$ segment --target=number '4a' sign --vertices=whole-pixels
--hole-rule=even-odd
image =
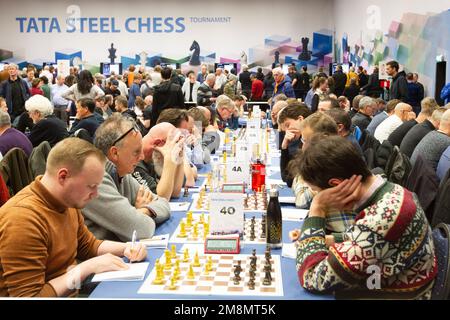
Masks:
[[[210,214],[211,218],[210,225],[210,233],[221,233],[225,234],[236,233],[243,233],[243,228],[244,216],[243,203],[244,199],[243,194],[211,193],[210,196]]]
[[[240,162],[233,162],[227,163],[226,168],[227,179],[227,183],[239,182],[240,183],[244,182],[248,184],[250,183],[250,179],[251,177],[249,164],[244,162],[238,161]]]

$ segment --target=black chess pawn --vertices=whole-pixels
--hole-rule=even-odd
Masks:
[[[186,197],[188,197],[189,196],[189,192],[188,187],[185,187],[183,196]]]
[[[238,264],[233,266],[235,267],[234,271],[234,275],[235,275],[233,279],[235,285],[238,285],[241,280],[240,273],[242,271],[241,262],[242,261],[238,260]]]
[[[263,281],[263,285],[267,285],[265,286],[271,285],[272,279],[270,271],[265,271],[265,276]]]
[[[253,249],[252,252],[252,257],[255,257],[256,259],[256,249]]]

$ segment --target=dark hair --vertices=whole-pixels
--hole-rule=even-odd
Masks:
[[[329,102],[331,103],[331,107],[332,109],[335,108],[340,109],[339,101],[337,99],[333,98],[327,98],[320,102]]]
[[[186,75],[187,79],[190,75],[190,74],[194,74],[196,73],[192,70],[191,70],[187,72]]]
[[[34,78],[31,83],[32,83],[32,87],[34,88],[38,88],[37,87],[41,81],[41,79],[39,78]]]
[[[88,112],[94,113],[95,109],[95,101],[93,99],[89,98],[83,98],[79,100],[78,101],[82,107],[86,108],[90,111]]]
[[[352,123],[351,119],[348,113],[340,108],[333,108],[329,110],[324,113],[328,115],[336,122],[337,125],[342,124],[344,127],[346,131],[350,131]]]
[[[49,81],[47,77],[45,76],[40,76],[40,78],[44,83],[46,86],[49,82]]]
[[[314,90],[318,89],[321,85],[328,81],[329,80],[325,77],[317,77],[313,82],[312,86],[313,90]]]
[[[364,161],[352,143],[346,139],[340,136],[318,137],[315,134],[311,139],[306,149],[299,152],[295,162],[297,165],[298,174],[302,177],[304,181],[322,189],[332,188],[329,184],[329,180],[334,178],[341,179],[348,179],[355,175],[361,175],[364,182],[371,174]]]
[[[413,73],[407,73],[406,77],[408,81],[409,79],[410,81],[413,80],[414,76]]]
[[[93,86],[95,82],[94,78],[89,70],[82,70],[79,75],[78,80],[77,87],[78,91],[82,94],[88,94]]]
[[[402,102],[401,100],[397,99],[392,99],[394,100],[390,100],[387,104],[386,107],[386,111],[388,114],[392,112],[393,110],[394,112],[394,110],[397,105],[398,104]]]
[[[123,107],[127,108],[128,106],[128,102],[126,98],[120,95],[118,96],[114,99],[115,105],[116,109],[119,102],[122,106]]]
[[[233,97],[233,101],[243,101],[245,100],[243,96],[241,95],[236,95]]]
[[[278,123],[282,124],[283,123],[288,119],[294,119],[296,120],[301,116],[306,119],[311,113],[311,112],[308,107],[304,103],[298,102],[293,102],[282,110],[283,111],[278,114]]]
[[[189,121],[187,111],[183,109],[174,108],[170,108],[168,109],[164,109],[160,114],[158,118],[156,123],[158,124],[163,122],[167,122],[173,125],[178,128],[181,124],[183,120],[185,121]]]
[[[399,65],[397,61],[390,61],[385,65],[389,65],[392,69],[393,67],[397,72],[399,69]]]
[[[65,84],[69,87],[71,87],[75,82],[76,84],[76,77],[73,75],[68,75],[65,79]]]
[[[258,67],[257,70],[258,73],[262,73],[262,68],[260,67]]]
[[[169,67],[164,67],[161,72],[161,75],[164,80],[168,80],[171,79],[172,73],[172,69]]]

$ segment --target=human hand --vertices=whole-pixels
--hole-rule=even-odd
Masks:
[[[296,136],[296,135],[300,134],[300,131],[298,130],[292,129],[294,130],[287,130],[285,134],[285,136],[282,143],[282,149],[287,149],[290,142],[294,140]]]
[[[122,259],[110,253],[108,253],[103,255],[95,257],[86,261],[86,263],[89,269],[89,274],[95,274],[104,272],[115,271],[119,271],[126,270],[129,268]]]
[[[301,232],[299,229],[294,229],[289,232],[289,237],[291,241],[296,241],[300,238]]]
[[[151,192],[143,186],[140,186],[136,197],[135,206],[138,210],[139,209],[144,207],[152,201],[153,196]]]
[[[123,255],[127,258],[128,258],[130,262],[143,261],[147,256],[147,249],[145,245],[141,243],[135,243],[135,245],[133,249],[132,247],[132,243],[127,243],[127,245],[124,251]]]
[[[325,218],[330,209],[336,209],[342,211],[347,210],[351,210],[360,192],[362,184],[361,181],[362,177],[354,175],[350,179],[346,179],[341,182],[337,186],[322,190],[315,196],[311,204],[309,216],[316,216]]]

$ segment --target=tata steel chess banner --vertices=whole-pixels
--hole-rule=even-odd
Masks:
[[[270,56],[276,50],[291,50],[295,53],[302,37],[311,37],[313,32],[325,28],[331,28],[333,22],[328,19],[317,19],[326,8],[332,8],[329,0],[308,0],[302,1],[286,0],[278,4],[275,11],[273,1],[265,0],[236,1],[232,0],[226,2],[193,0],[143,1],[112,1],[108,0],[88,1],[40,1],[25,0],[8,2],[6,10],[0,9],[0,23],[3,37],[0,49],[11,51],[15,57],[28,61],[36,59],[52,61],[56,52],[82,52],[82,60],[93,65],[108,61],[108,49],[112,42],[117,50],[117,56],[133,59],[143,51],[150,55],[159,55],[171,63],[183,63],[196,49],[202,62],[241,62],[241,56],[248,56],[248,60],[242,62],[251,63],[262,55]],[[277,48],[281,44],[286,44],[293,42],[285,49]],[[265,64],[272,64],[271,57]],[[192,45],[195,40],[197,46]]]

